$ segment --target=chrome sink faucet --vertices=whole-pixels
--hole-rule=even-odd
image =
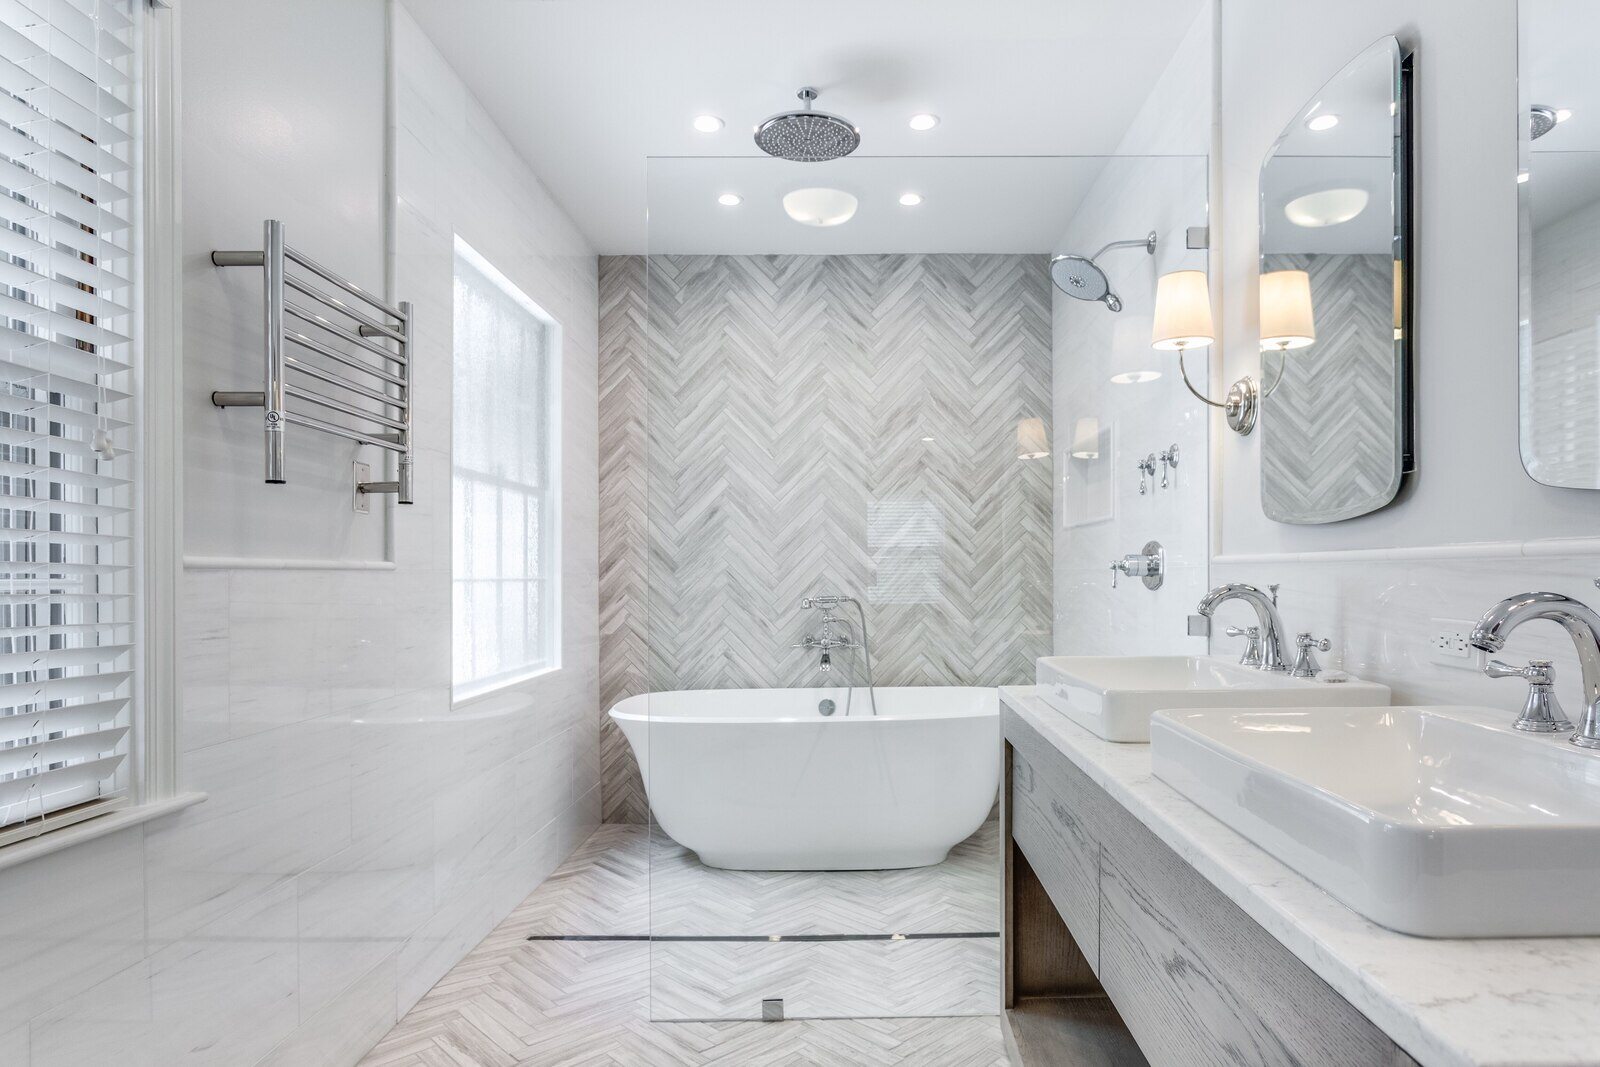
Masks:
[[[1583,748],[1600,749],[1600,616],[1583,603],[1559,593],[1533,591],[1512,596],[1495,605],[1480,619],[1469,640],[1471,646],[1487,653],[1502,651],[1509,635],[1527,621],[1538,619],[1560,623],[1574,643],[1581,664],[1584,708],[1579,725],[1570,743]],[[1483,669],[1491,677],[1515,676],[1525,678],[1531,685],[1548,687],[1551,682],[1548,661],[1536,661],[1526,671],[1492,660]],[[1550,715],[1524,713],[1514,724],[1515,728],[1540,732],[1557,732],[1565,728],[1559,723],[1564,717],[1557,706]],[[1536,704],[1530,695],[1529,707]]]
[[[1291,669],[1284,656],[1284,626],[1277,610],[1275,592],[1270,594],[1254,586],[1243,583],[1230,583],[1211,590],[1198,605],[1197,611],[1207,625],[1217,607],[1230,600],[1241,600],[1249,604],[1257,614],[1260,637],[1260,669],[1285,673]],[[1191,626],[1191,634],[1196,629]]]

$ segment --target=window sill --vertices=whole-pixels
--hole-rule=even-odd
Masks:
[[[0,847],[0,872],[41,857],[51,855],[76,845],[108,836],[174,813],[204,801],[207,793],[189,792],[160,800],[121,809],[44,833],[39,836]]]
[[[562,667],[558,664],[551,666],[489,682],[479,686],[470,686],[452,694],[452,709],[459,709],[497,696],[516,691],[536,681],[560,672]]]

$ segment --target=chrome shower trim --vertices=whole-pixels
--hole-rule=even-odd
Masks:
[[[814,109],[812,105],[819,95],[816,89],[803,86],[796,95],[806,107],[776,113],[763,120],[754,130],[754,142],[761,151],[776,158],[794,162],[825,162],[848,156],[859,147],[861,140],[859,128],[837,114]]]
[[[1109,242],[1089,257],[1072,254],[1057,254],[1049,260],[1049,268],[1052,284],[1063,293],[1076,299],[1103,302],[1113,313],[1122,311],[1123,303],[1111,287],[1109,278],[1096,261],[1106,252],[1114,249],[1128,247],[1143,247],[1148,255],[1154,255],[1158,240],[1158,233],[1152,229],[1143,238]],[[1089,283],[1079,281],[1076,277],[1072,279],[1076,287],[1087,291],[1076,292],[1060,280],[1057,273],[1057,265],[1070,262],[1084,264],[1094,275]],[[1098,280],[1098,285],[1091,283]]]

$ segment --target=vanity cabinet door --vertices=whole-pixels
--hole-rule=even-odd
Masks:
[[[1012,747],[1011,835],[1023,852],[1056,909],[1091,966],[1097,969],[1096,948],[1099,937],[1099,843],[1095,830],[1096,812],[1106,803],[1105,795],[1080,770],[1012,713],[1007,712],[1006,733]]]
[[[1118,810],[1105,832],[1101,870],[1100,979],[1145,1055],[1158,1067],[1325,1065],[1345,1067],[1400,1067],[1414,1062],[1368,1020],[1134,818]]]

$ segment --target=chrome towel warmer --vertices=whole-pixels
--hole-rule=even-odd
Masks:
[[[286,244],[281,220],[265,220],[263,250],[213,251],[210,259],[218,267],[260,267],[264,275],[264,387],[262,391],[214,391],[210,398],[217,407],[264,407],[265,481],[269,484],[284,484],[286,424],[292,424],[397,453],[397,481],[359,482],[357,492],[372,494],[395,493],[399,504],[412,504],[411,374],[410,365],[411,303],[390,306]],[[366,377],[359,381],[288,352],[291,344]],[[288,272],[292,264],[372,309],[365,312],[334,293]],[[355,425],[343,425],[305,412],[299,405],[308,405],[348,417]],[[290,371],[338,391],[333,396],[286,379]],[[286,288],[321,306],[328,314],[285,298]],[[291,318],[315,332],[309,335],[290,324]]]

